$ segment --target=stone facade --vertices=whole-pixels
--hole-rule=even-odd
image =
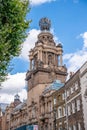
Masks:
[[[87,77],[87,61],[76,73],[72,75],[68,81],[66,82],[64,86],[55,92],[53,94],[53,101],[55,101],[54,105],[53,105],[54,107],[52,108],[56,109],[56,126],[58,130],[86,130],[87,128],[87,115],[86,108],[87,102],[84,96],[86,93],[85,94],[86,89]]]
[[[55,80],[53,83],[46,87],[40,96],[39,101],[40,105],[39,108],[40,106],[40,111],[39,115],[41,115],[39,117],[40,121],[40,125],[39,125],[41,130],[54,130],[54,114],[53,105],[52,94],[58,89],[62,86],[64,85],[58,80]]]
[[[16,94],[14,98],[14,102],[13,102],[9,105],[7,106],[5,112],[1,114],[3,115],[1,116],[2,118],[1,128],[3,128],[0,130],[11,130],[9,129],[15,130],[13,129],[12,129],[11,124],[12,120],[12,116],[13,112],[17,105],[18,106],[21,102],[19,98],[18,94],[17,95]],[[16,118],[15,119],[16,121]]]
[[[48,96],[48,98],[44,96],[43,98],[42,94],[43,95],[42,93],[46,87],[47,86],[48,86],[55,80],[59,80],[63,83],[65,83],[67,74],[67,70],[65,66],[63,64],[62,57],[63,49],[61,44],[59,43],[57,46],[53,39],[53,35],[49,32],[50,28],[47,28],[47,24],[48,26],[49,24],[49,20],[45,18],[46,19],[42,18],[40,22],[41,32],[38,36],[38,39],[36,43],[34,48],[30,50],[29,56],[30,62],[30,71],[27,72],[26,77],[27,82],[28,86],[28,98],[27,102],[28,112],[28,120],[27,124],[31,125],[34,124],[38,124],[40,130],[41,128],[42,130],[41,125],[41,121],[43,125],[43,123],[41,117],[43,114],[43,113],[40,113],[43,102],[42,100],[41,102],[42,98],[47,105],[47,102],[50,106],[50,102],[52,103],[51,99],[51,95]],[[45,124],[46,129],[48,129],[48,124],[51,128],[52,123],[52,119],[47,125]],[[45,24],[42,23],[47,22],[46,25],[46,27],[44,27]],[[45,113],[44,114],[44,116],[47,116],[47,112]],[[49,116],[52,116],[50,113]],[[48,118],[47,120],[44,120],[47,122]]]
[[[82,100],[83,112],[84,124],[85,130],[87,129],[87,61],[80,69],[80,77],[81,81],[80,84],[81,82],[81,86]]]
[[[10,125],[11,130],[16,130],[22,126],[25,126],[26,128],[27,118],[27,105],[25,100],[23,103],[21,103],[15,107],[11,113],[11,117],[9,118],[11,118]],[[24,128],[24,130],[25,130],[25,129]]]

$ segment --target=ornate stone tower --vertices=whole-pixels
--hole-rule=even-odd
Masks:
[[[47,18],[42,18],[39,23],[40,28],[41,32],[38,36],[38,39],[36,43],[34,48],[30,50],[29,54],[30,64],[30,69],[27,73],[26,75],[26,79],[28,84],[28,105],[30,106],[33,101],[38,103],[39,101],[39,96],[42,92],[44,88],[55,80],[57,80],[55,79],[61,80],[62,83],[64,83],[66,79],[67,74],[67,70],[65,66],[63,64],[62,56],[63,50],[62,46],[59,42],[58,46],[54,41],[53,36],[50,31],[51,23],[51,21]]]

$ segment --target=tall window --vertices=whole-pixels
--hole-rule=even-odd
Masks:
[[[68,89],[67,92],[67,97],[69,97],[69,93],[70,94]]]
[[[37,53],[34,57],[34,67],[37,67]]]
[[[45,112],[45,102],[43,107],[44,109],[44,114]]]
[[[52,102],[50,102],[50,111],[52,111]]]
[[[77,111],[81,110],[80,109],[80,99],[77,99],[76,104],[77,102]]]
[[[75,85],[75,90],[79,89],[78,88],[78,82],[76,82]]]
[[[58,117],[61,118],[62,116],[62,107],[59,107],[58,110]]]
[[[81,128],[81,124],[79,122],[78,124],[78,130],[83,130]]]
[[[72,126],[69,126],[69,130],[72,130]]]
[[[62,94],[62,99],[65,100],[65,93]]]
[[[72,85],[71,90],[71,95],[74,91],[74,87]]]
[[[63,110],[63,115],[66,116],[66,107],[64,105]]]
[[[50,122],[50,130],[52,130],[52,124]]]
[[[46,125],[45,128],[45,130],[48,130],[48,125]]]
[[[35,118],[35,112],[36,114],[35,110],[35,107],[33,107],[32,110],[32,118]]]
[[[54,98],[54,106],[56,103],[56,98]]]
[[[73,130],[76,130],[76,125],[73,125]]]
[[[68,107],[68,115],[71,115],[71,109],[69,104]]]
[[[52,64],[52,55],[48,55],[48,64]]]
[[[72,113],[75,113],[75,102],[72,102]]]

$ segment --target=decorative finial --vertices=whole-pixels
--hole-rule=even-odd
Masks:
[[[41,31],[47,30],[48,31],[49,31],[51,26],[51,22],[48,18],[44,17],[45,18],[40,19],[39,24]]]
[[[20,97],[17,93],[14,97],[14,100],[19,100],[20,98]]]

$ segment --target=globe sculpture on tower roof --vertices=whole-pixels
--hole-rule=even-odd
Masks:
[[[51,21],[47,18],[46,17],[41,19],[40,18],[39,24],[41,31],[46,31],[44,30],[49,31],[51,26]]]

